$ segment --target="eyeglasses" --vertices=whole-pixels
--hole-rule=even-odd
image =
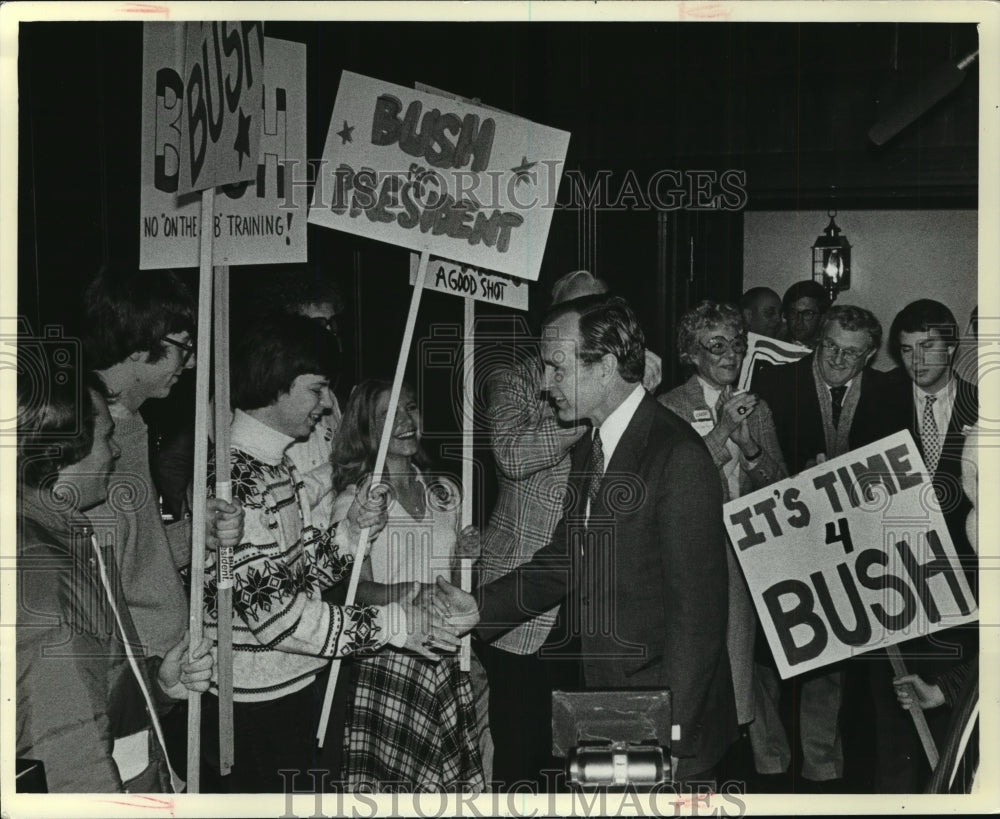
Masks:
[[[810,309],[802,310],[797,310],[793,308],[788,310],[789,319],[800,319],[804,321],[810,321],[814,319],[819,315],[818,311]]]
[[[822,347],[825,353],[835,360],[842,356],[845,362],[849,364],[855,363],[862,357],[867,354],[868,350],[859,350],[855,348],[842,348],[833,342],[825,339],[822,343]]]
[[[701,347],[714,356],[721,356],[725,354],[730,350],[737,355],[745,353],[748,347],[746,341],[743,337],[739,336],[728,341],[723,337],[714,337],[710,339],[708,344],[698,342]]]
[[[162,337],[162,340],[180,349],[181,351],[181,365],[184,367],[195,353],[195,348],[190,342],[184,342],[168,337]]]

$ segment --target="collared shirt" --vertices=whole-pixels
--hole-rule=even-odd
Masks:
[[[604,456],[604,467],[605,471],[622,436],[644,397],[645,390],[642,384],[638,384],[625,400],[610,414],[600,426],[601,440]]]
[[[293,438],[273,428],[242,411],[237,409],[234,414],[230,432],[230,444],[232,448],[240,450],[267,464],[274,466],[280,464],[284,454],[294,441]]]
[[[629,395],[605,420],[599,427],[595,427],[595,431],[600,430],[604,464],[602,472],[606,472],[615,450],[645,394],[645,389],[640,383]],[[589,522],[590,512],[590,502],[588,498],[586,510],[586,518]],[[595,433],[591,433],[592,438]]]
[[[951,417],[956,395],[956,381],[953,377],[948,382],[944,388],[933,394],[923,390],[914,383],[913,388],[914,402],[917,420],[917,428],[922,430],[922,421],[926,400],[929,395],[934,395],[936,399],[932,405],[932,411],[939,433],[943,437],[947,432]]]

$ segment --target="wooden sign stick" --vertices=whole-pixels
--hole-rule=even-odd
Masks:
[[[937,748],[923,712],[916,704],[915,694],[913,697],[914,705],[909,711],[917,731],[932,771],[937,767],[939,756]],[[897,646],[888,646],[886,650],[895,676],[899,677],[908,673],[902,656]],[[912,686],[910,686],[912,696]]]
[[[214,219],[214,188],[202,191],[200,248],[195,416],[192,516],[191,593],[189,616],[189,660],[201,641],[203,634],[203,610],[207,484],[209,377],[210,371],[213,280],[212,253],[212,226]],[[200,793],[201,693],[188,691],[187,787],[188,793]]]
[[[229,272],[229,266],[217,266],[215,271],[214,336],[215,400],[215,496],[227,502],[232,502],[230,458],[230,385]],[[233,547],[220,547],[217,554],[217,664],[219,722],[219,755],[221,776],[231,773],[234,760],[232,606],[233,574]]]
[[[471,525],[473,514],[473,443],[474,384],[475,372],[474,353],[475,349],[474,338],[475,301],[467,297],[464,302],[463,360],[464,364],[463,413],[462,498],[461,529]],[[460,584],[463,591],[470,592],[472,577],[472,558],[460,558]],[[471,666],[471,635],[467,634],[462,640],[459,658],[461,671],[469,673]]]
[[[376,487],[381,483],[388,447],[395,421],[395,417],[414,331],[417,314],[426,276],[429,258],[429,251],[421,251],[421,256],[393,383],[386,418],[374,467],[371,486]],[[319,748],[323,747],[341,662],[339,658],[333,658],[317,733]],[[361,532],[344,605],[351,606],[354,602],[360,577],[361,566],[367,552],[370,528],[366,527]]]

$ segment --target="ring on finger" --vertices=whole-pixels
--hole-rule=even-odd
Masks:
[[[745,415],[748,411],[748,407],[746,406],[740,406],[737,411],[741,415]]]

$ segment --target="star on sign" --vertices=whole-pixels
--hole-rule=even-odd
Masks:
[[[349,126],[345,119],[343,129],[335,133],[342,138],[342,145],[353,142],[352,134],[355,126]]]
[[[538,163],[534,162],[528,163],[526,156],[522,156],[522,163],[518,166],[511,169],[515,176],[515,186],[519,185],[521,181],[529,181],[534,184],[536,181],[535,173],[530,170]]]
[[[249,129],[252,118],[248,116],[245,116],[241,107],[239,110],[239,120],[237,134],[233,147],[237,151],[238,157],[238,167],[242,169],[242,159],[245,154],[249,160],[250,147],[249,138]]]

